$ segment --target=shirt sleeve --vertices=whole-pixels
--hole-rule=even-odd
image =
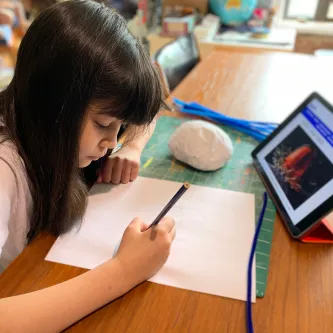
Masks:
[[[9,223],[11,212],[12,205],[16,187],[15,176],[9,164],[0,157],[0,208],[1,206],[0,213],[0,258],[2,253],[2,250],[7,240],[9,232]]]

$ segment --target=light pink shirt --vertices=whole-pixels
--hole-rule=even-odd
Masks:
[[[7,140],[0,144],[0,271],[8,266],[23,250],[27,243],[27,235],[32,207],[32,200],[24,164],[14,144]],[[0,136],[0,142],[3,140]]]

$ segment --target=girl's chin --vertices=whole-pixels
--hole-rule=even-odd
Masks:
[[[83,168],[89,166],[91,164],[92,160],[92,159],[85,158],[85,159],[80,160],[79,163],[79,168]]]

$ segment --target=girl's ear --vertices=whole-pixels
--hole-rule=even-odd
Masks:
[[[170,91],[168,83],[163,69],[157,61],[153,61],[155,62],[153,64],[158,74],[161,84],[162,88],[163,100],[164,108],[165,106],[167,110],[171,110],[172,109],[168,103],[167,100],[170,94]]]

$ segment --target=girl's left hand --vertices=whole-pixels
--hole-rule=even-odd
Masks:
[[[133,147],[129,146],[125,146],[120,149],[115,153],[104,160],[103,164],[98,176],[97,183],[110,183],[117,184],[121,183],[125,184],[136,179],[138,175],[140,167],[140,159],[141,153],[140,149]]]

